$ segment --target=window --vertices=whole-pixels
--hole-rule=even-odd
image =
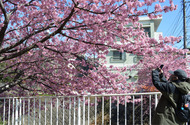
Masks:
[[[148,33],[148,36],[151,37],[150,31],[150,27],[143,27],[145,33]]]
[[[110,59],[110,63],[121,63],[125,62],[126,58],[126,54],[115,50],[116,51],[112,51],[113,53],[113,55]]]
[[[138,63],[142,58],[142,56],[138,56],[136,55],[133,59],[133,63]]]
[[[116,36],[116,41],[120,41],[121,40],[120,37]]]
[[[118,51],[113,51],[113,59],[116,60],[122,60],[122,53]]]

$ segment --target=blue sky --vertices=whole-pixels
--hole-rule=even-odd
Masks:
[[[173,0],[175,5],[176,3],[178,6],[177,10],[171,12],[165,13],[161,13],[163,14],[161,23],[157,31],[158,32],[162,32],[163,34],[163,36],[181,36],[183,37],[183,11],[182,0]],[[189,46],[190,48],[190,17],[188,17],[190,14],[190,3],[186,3],[186,15],[187,19],[186,17],[187,29],[186,27],[187,31],[187,46]],[[176,44],[175,43],[175,47],[179,48],[183,48],[183,39],[182,39],[180,43]],[[165,3],[166,5],[169,0],[165,0],[168,1]],[[189,0],[185,0],[187,1]]]
[[[163,34],[163,36],[175,36],[177,37],[182,36],[183,38],[183,9],[182,2],[184,0],[173,0],[174,4],[179,6],[178,7],[177,10],[171,12],[165,13],[160,13],[164,16],[162,16],[162,20],[160,26],[158,28],[157,32],[162,32]],[[187,19],[186,17],[187,27],[187,47],[190,47],[190,2],[188,3],[186,3],[186,13]],[[174,45],[175,47],[179,48],[183,48],[183,39],[181,39],[181,42]],[[165,0],[165,2],[160,4],[162,5],[160,6],[169,5],[169,0]],[[154,5],[147,8],[151,11],[152,10]],[[186,1],[190,1],[190,0],[186,0]],[[72,0],[67,0],[70,1]]]

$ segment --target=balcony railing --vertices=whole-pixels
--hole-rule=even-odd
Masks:
[[[105,94],[101,95],[90,95],[68,96],[50,96],[28,97],[0,97],[0,124],[7,125],[37,125],[35,124],[42,125],[138,125],[146,125],[151,124],[152,117],[157,103],[160,96],[160,92],[153,92],[149,93],[142,93],[120,94],[113,94],[109,95]]]

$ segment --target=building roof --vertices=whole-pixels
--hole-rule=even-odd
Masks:
[[[161,17],[154,19],[150,19],[149,17],[141,16],[143,17],[139,17],[139,21],[141,22],[154,21],[155,25],[154,23],[154,28],[155,32],[156,32],[162,20],[162,17]]]

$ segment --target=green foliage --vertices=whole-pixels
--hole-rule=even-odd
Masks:
[[[12,80],[11,75],[8,75],[0,74],[0,82],[2,83],[11,82],[13,79]],[[4,69],[6,67],[6,63],[0,63],[0,70]],[[7,72],[8,72],[8,71],[7,70]],[[5,72],[4,71],[4,73],[5,73]]]
[[[2,118],[0,116],[0,125],[7,125],[8,124],[6,120],[3,124]]]

